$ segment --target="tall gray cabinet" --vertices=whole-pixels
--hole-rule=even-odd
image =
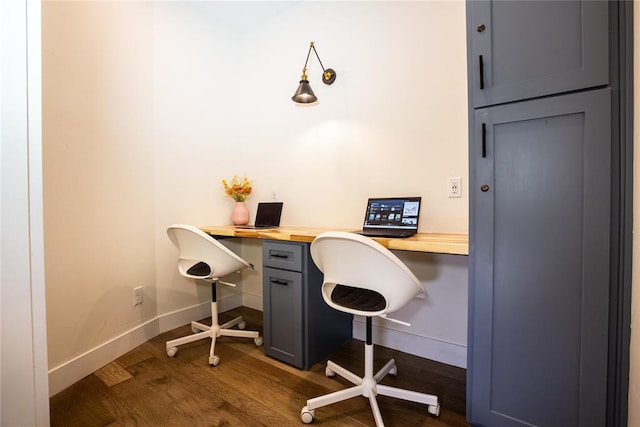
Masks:
[[[612,103],[615,98],[610,79],[610,5],[605,1],[475,1],[467,1],[467,26],[469,77],[470,248],[469,269],[469,341],[467,417],[473,426],[606,426],[610,306],[612,173]]]

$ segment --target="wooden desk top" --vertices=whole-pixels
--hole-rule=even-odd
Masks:
[[[468,255],[468,234],[423,233],[419,233],[407,238],[372,238],[389,249],[433,253],[438,253],[460,255]],[[227,226],[204,226],[199,228],[209,234],[216,236],[267,239],[301,242],[312,242],[317,235],[327,231],[357,231],[352,229],[313,228],[305,227],[282,227],[275,229],[242,229],[229,225]]]

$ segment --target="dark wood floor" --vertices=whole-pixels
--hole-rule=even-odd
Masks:
[[[215,350],[222,360],[216,368],[208,365],[209,339],[181,346],[175,358],[167,358],[164,341],[189,334],[189,325],[165,333],[138,347],[56,395],[50,399],[51,426],[303,426],[299,414],[307,399],[347,387],[351,384],[339,377],[325,377],[323,362],[306,371],[299,370],[265,356],[262,347],[256,347],[252,340],[226,337],[220,339]],[[377,397],[386,426],[468,426],[465,420],[465,370],[427,360],[376,345],[374,369],[378,369],[390,358],[396,358],[398,376],[388,376],[382,383],[439,395],[442,409],[439,418],[428,415],[426,406],[387,397]],[[367,398],[358,397],[344,402],[317,409],[313,425],[334,426],[375,426]],[[331,356],[332,360],[359,375],[363,372],[363,342],[351,339]],[[247,322],[247,330],[262,330],[262,312],[240,308],[221,314],[221,322],[241,313]]]

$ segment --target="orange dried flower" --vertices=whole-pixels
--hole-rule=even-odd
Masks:
[[[226,194],[231,197],[234,201],[241,202],[245,201],[247,197],[251,194],[252,190],[251,181],[245,176],[240,180],[238,176],[234,176],[229,184],[225,179],[221,180]]]

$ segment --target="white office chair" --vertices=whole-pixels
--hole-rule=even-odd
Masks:
[[[331,361],[327,361],[326,376],[339,375],[356,385],[350,388],[307,400],[307,405],[301,409],[301,418],[304,423],[312,422],[317,408],[359,396],[368,397],[377,427],[385,426],[376,399],[377,394],[425,404],[428,405],[428,413],[438,416],[440,412],[440,406],[436,396],[406,390],[379,384],[387,374],[397,375],[397,368],[393,359],[373,375],[372,316],[384,316],[399,309],[420,293],[426,294],[424,287],[412,272],[391,252],[373,240],[357,234],[342,232],[327,232],[319,235],[312,243],[310,249],[313,260],[324,275],[322,287],[322,295],[327,304],[337,310],[366,317],[365,367],[363,379]]]
[[[244,331],[230,328],[237,325],[239,329],[245,329],[246,323],[240,316],[220,326],[218,322],[218,316],[216,290],[216,283],[220,282],[226,285],[235,286],[234,284],[222,282],[220,278],[245,268],[254,268],[251,264],[238,256],[215,239],[197,228],[189,225],[176,224],[169,227],[167,231],[169,238],[179,250],[178,267],[179,273],[188,278],[204,280],[211,283],[212,295],[211,309],[212,325],[210,326],[194,321],[190,323],[194,334],[166,342],[166,350],[169,357],[175,356],[177,352],[177,346],[207,338],[211,338],[211,344],[209,356],[209,364],[213,366],[218,365],[220,358],[214,352],[217,337],[225,336],[253,338],[255,344],[260,347],[264,342],[257,331]]]

